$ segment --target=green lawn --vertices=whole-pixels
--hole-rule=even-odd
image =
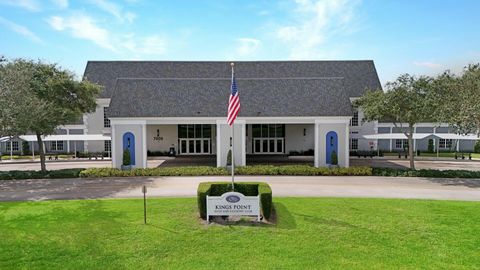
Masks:
[[[368,199],[319,198],[274,198],[279,217],[277,225],[252,226],[238,225],[234,226],[202,225],[197,217],[196,198],[176,198],[172,199],[153,199],[149,201],[149,225],[142,225],[142,200],[97,200],[0,203],[0,269],[22,268],[27,269],[195,269],[309,269],[318,268],[363,269],[417,269],[471,269],[480,267],[480,202]]]

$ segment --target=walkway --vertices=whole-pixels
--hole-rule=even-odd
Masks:
[[[236,181],[265,181],[271,185],[274,196],[294,196],[305,197],[314,196],[339,197],[403,198],[457,200],[465,200],[480,201],[480,179],[475,180],[469,179],[433,179],[411,178],[377,177],[318,177],[296,176],[238,176]],[[196,191],[199,183],[207,181],[229,181],[231,177],[139,177],[137,178],[71,179],[33,180],[14,180],[0,181],[0,201],[46,200],[51,199],[83,199],[106,198],[136,198],[142,196],[141,188],[145,184],[148,188],[148,196],[152,197],[161,196],[173,197],[196,196]]]

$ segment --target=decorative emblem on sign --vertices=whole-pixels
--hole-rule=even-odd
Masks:
[[[236,203],[240,201],[240,197],[239,197],[235,195],[230,195],[226,197],[227,202],[234,203]]]

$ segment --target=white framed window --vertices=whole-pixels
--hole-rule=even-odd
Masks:
[[[14,141],[10,142],[5,142],[6,146],[6,151],[15,151],[19,151],[19,142],[17,141]],[[11,149],[10,147],[12,147],[12,150]]]
[[[353,116],[353,117],[350,122],[350,126],[358,126],[359,124],[359,117],[358,110],[355,110]]]
[[[103,110],[104,115],[103,113],[104,127],[106,128],[111,127],[110,121],[107,116],[107,113],[108,107],[104,107]]]
[[[439,148],[442,149],[450,149],[452,146],[452,139],[439,139]]]
[[[395,149],[403,149],[408,148],[408,139],[396,139],[395,142]]]
[[[111,152],[111,141],[109,140],[105,140],[104,143],[104,151],[107,152]]]
[[[350,144],[350,150],[358,150],[358,139],[351,139]]]
[[[51,141],[51,146],[50,150],[53,151],[63,151],[64,149],[64,142],[62,141]]]

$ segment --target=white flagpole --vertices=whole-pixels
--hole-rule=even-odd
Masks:
[[[235,165],[234,156],[235,158],[234,151],[234,123],[233,121],[231,128],[232,139],[231,148],[231,154],[232,152],[231,159],[232,164],[231,169],[232,187],[232,191],[234,191],[234,173]],[[232,81],[233,83],[234,73],[234,63],[231,63],[232,71]]]

